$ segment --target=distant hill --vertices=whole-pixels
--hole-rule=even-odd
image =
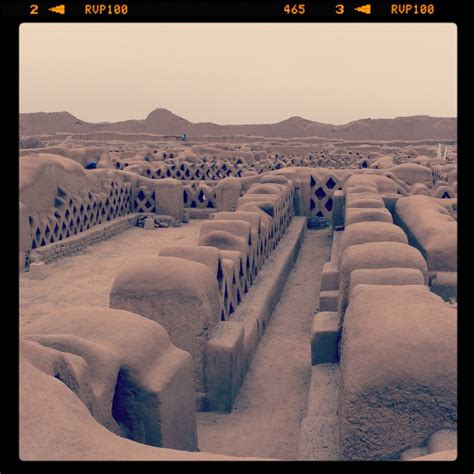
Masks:
[[[41,112],[20,114],[20,135],[29,135],[52,134],[59,132],[84,133],[102,131],[111,131],[127,133],[148,133],[162,135],[178,135],[185,133],[190,136],[202,136],[206,135],[223,136],[239,135],[288,138],[319,137],[352,140],[394,140],[455,139],[457,135],[457,119],[424,116],[399,117],[392,119],[364,119],[353,121],[343,125],[333,125],[316,122],[299,117],[292,117],[280,122],[272,124],[223,125],[207,122],[193,123],[161,107],[150,113],[144,120],[130,120],[112,123],[89,123],[81,120],[66,112],[45,113]]]

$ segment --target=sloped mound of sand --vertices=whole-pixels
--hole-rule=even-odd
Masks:
[[[20,114],[20,135],[29,135],[62,132],[82,133],[100,131],[111,131],[131,133],[149,133],[169,135],[179,135],[183,133],[196,136],[233,136],[238,135],[287,138],[296,137],[320,137],[351,140],[410,140],[433,139],[455,139],[457,135],[457,118],[440,118],[425,116],[399,117],[392,119],[364,119],[353,121],[344,125],[334,125],[321,123],[294,116],[275,124],[220,125],[208,122],[193,123],[163,108],[153,110],[144,120],[131,120],[113,123],[88,123],[78,119],[67,112]]]

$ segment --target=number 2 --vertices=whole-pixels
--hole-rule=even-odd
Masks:
[[[30,7],[30,15],[37,15],[38,13],[38,5],[34,4],[31,4]]]

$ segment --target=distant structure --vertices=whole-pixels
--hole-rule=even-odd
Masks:
[[[437,157],[436,157],[437,159],[446,161],[448,154],[448,147],[446,144],[444,147],[444,153],[442,150],[442,146],[440,142],[438,145]]]

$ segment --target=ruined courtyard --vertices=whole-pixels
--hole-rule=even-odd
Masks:
[[[20,302],[20,456],[26,460],[410,460],[455,459],[457,432],[457,143],[455,139],[348,140],[323,138],[274,138],[254,136],[172,136],[135,133],[89,131],[22,136],[20,155]]]

